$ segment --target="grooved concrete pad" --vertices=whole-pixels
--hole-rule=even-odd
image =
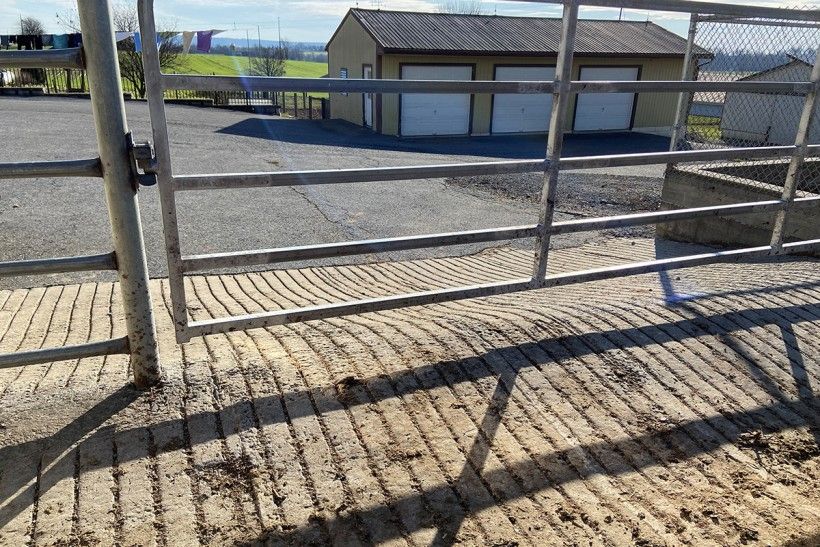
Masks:
[[[128,360],[121,356],[0,370],[0,545],[87,544],[135,545],[361,543],[502,545],[818,544],[820,540],[820,400],[820,293],[817,260],[801,259],[774,263],[721,265],[656,275],[207,337],[178,347],[172,340],[167,281],[153,281],[166,379],[164,388],[140,394],[129,386]],[[528,275],[531,255],[519,250],[493,249],[468,257],[189,278],[189,299],[195,319]],[[86,284],[0,291],[0,352],[121,336],[123,322],[116,285]],[[552,253],[554,271],[591,267],[692,249],[619,239],[607,245]]]

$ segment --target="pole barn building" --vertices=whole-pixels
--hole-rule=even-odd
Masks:
[[[326,46],[330,77],[435,80],[512,80],[523,81],[554,80],[562,22],[559,18],[488,16],[350,9]],[[384,134],[406,136],[439,135],[475,135],[537,133],[547,131],[552,96],[548,94],[391,94],[331,93],[330,98],[330,117],[346,120]],[[687,40],[650,22],[598,20],[578,21],[573,80],[680,80]],[[669,135],[675,116],[678,95],[671,93],[604,93],[578,95],[567,122],[566,131],[634,131]],[[696,47],[695,55],[708,56],[708,52]]]
[[[783,94],[747,93],[730,92],[726,93],[720,127],[722,138],[727,140],[753,143],[777,145],[791,145],[795,143],[796,135],[805,100],[804,96]],[[789,54],[786,63],[747,76],[737,81],[756,81],[793,82],[810,81],[813,61],[800,58]],[[814,116],[810,130],[810,143],[820,142],[820,117]]]

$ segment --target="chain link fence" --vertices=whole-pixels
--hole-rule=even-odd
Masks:
[[[820,40],[820,24],[777,20],[700,17],[697,22],[695,43],[711,54],[696,58],[695,79],[703,81],[757,81],[808,82]],[[686,131],[675,145],[678,150],[691,149],[793,145],[805,98],[798,94],[745,93],[733,92],[698,92],[690,95],[685,121]],[[678,168],[705,170],[761,187],[770,185],[779,192],[782,188],[789,160],[773,160],[687,164]],[[820,160],[808,159],[797,188],[804,195],[820,192]],[[811,143],[820,143],[820,115],[815,115],[811,128]]]

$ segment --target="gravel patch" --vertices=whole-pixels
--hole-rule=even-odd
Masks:
[[[657,177],[625,176],[605,174],[563,173],[559,179],[558,198],[556,204],[556,220],[600,217],[659,210],[661,198],[662,179]],[[446,185],[463,189],[471,193],[533,206],[539,205],[543,178],[538,172],[523,174],[497,175],[446,178]],[[655,229],[650,225],[602,231],[604,237],[654,237]]]

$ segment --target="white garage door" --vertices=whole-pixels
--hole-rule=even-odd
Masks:
[[[469,133],[470,113],[470,94],[401,94],[400,133],[405,136],[424,135],[464,135]],[[472,67],[447,65],[427,66],[417,66],[409,65],[402,67],[400,78],[414,80],[472,80]]]
[[[630,128],[631,124],[635,95],[631,93],[587,93],[578,95],[574,129],[580,131],[613,130],[625,130]],[[639,69],[635,67],[581,67],[580,80],[600,80],[623,81],[637,80]]]
[[[548,130],[552,101],[552,94],[495,94],[493,100],[492,125],[492,134],[533,132],[544,132]],[[501,81],[553,81],[555,76],[555,67],[496,67],[495,79]]]

